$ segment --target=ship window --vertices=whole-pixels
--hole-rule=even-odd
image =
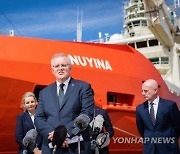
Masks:
[[[108,94],[107,97],[107,101],[110,102],[117,103],[117,96],[112,94]]]
[[[137,42],[137,44],[136,42],[137,48],[142,48],[147,47],[147,41],[143,41],[141,42]]]
[[[136,18],[135,14],[131,14],[129,17],[129,19],[131,19]]]
[[[130,33],[130,37],[132,37],[136,34],[133,32],[132,32]]]
[[[34,93],[37,99],[39,98],[39,93],[42,89],[46,87],[46,85],[36,85],[34,88],[33,94]]]
[[[135,48],[135,44],[133,43],[128,43],[128,45],[134,48]]]
[[[140,5],[140,10],[144,10],[144,4],[142,2]]]
[[[132,24],[130,22],[128,25],[129,28],[132,28]]]
[[[115,105],[113,106],[118,105],[123,105],[132,106],[134,98],[134,95],[122,93],[111,92],[107,92],[107,101],[108,105]]]
[[[148,59],[154,64],[159,64],[159,57],[155,57],[153,58]]]
[[[143,20],[142,21],[142,26],[147,26],[147,21]]]
[[[169,62],[169,57],[161,57],[161,64],[168,64]]]
[[[135,27],[140,25],[140,21],[133,21],[133,26]]]
[[[144,17],[144,13],[139,13],[139,17]],[[146,20],[145,22],[147,23]],[[146,25],[147,25],[147,24],[146,23]]]
[[[157,46],[158,45],[158,41],[155,39],[153,40],[149,40],[149,46]]]

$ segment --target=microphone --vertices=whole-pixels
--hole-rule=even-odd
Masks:
[[[38,133],[37,132],[35,129],[32,129],[28,131],[23,139],[23,145],[25,146],[25,150],[23,150],[23,154],[27,153],[27,149],[31,146],[35,146]]]
[[[111,142],[110,141],[109,133],[102,133],[98,135],[96,140],[97,142],[97,144],[98,148],[102,149],[103,148],[107,146],[109,146],[107,145]]]
[[[85,114],[81,114],[75,119],[74,123],[75,127],[72,131],[72,135],[70,135],[70,138],[79,134],[79,133],[84,131],[88,126],[90,122],[90,118]]]
[[[23,145],[26,147],[28,147],[32,145],[35,145],[38,133],[37,132],[35,129],[32,129],[28,131],[23,139]]]
[[[67,136],[67,130],[65,126],[63,125],[59,125],[59,126],[55,128],[54,135],[53,134],[52,144],[54,148],[53,151],[55,152],[58,147],[61,147]]]
[[[102,115],[98,114],[95,118],[93,122],[93,129],[92,127],[93,131],[98,131],[98,135],[100,131],[101,132],[102,131],[104,119]]]
[[[100,133],[101,132],[103,127],[104,119],[102,115],[98,114],[93,120],[91,123],[92,132],[91,145],[91,149],[93,150],[97,149],[95,148],[99,146],[98,145],[97,139],[100,137],[98,137]]]

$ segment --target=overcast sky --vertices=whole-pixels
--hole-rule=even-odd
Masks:
[[[83,20],[82,24],[83,28],[82,41],[88,41],[98,39],[98,33],[101,32],[103,37],[105,33],[109,33],[109,35],[116,33],[121,33],[123,30],[123,2],[128,0],[0,0],[0,34],[8,34],[9,30],[13,29],[15,31],[15,35],[21,36],[41,38],[49,39],[64,40],[69,40],[71,41],[76,40],[77,11],[79,7],[79,12],[83,11]],[[167,1],[173,1],[169,0]]]

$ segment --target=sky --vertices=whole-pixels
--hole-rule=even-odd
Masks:
[[[123,9],[122,0],[0,0],[0,34],[8,34],[9,30],[13,29],[16,35],[21,36],[41,38],[49,39],[64,40],[69,40],[71,41],[76,40],[77,11],[79,8],[79,14],[83,11],[82,29],[83,27],[82,38],[83,41],[88,41],[98,39],[98,33],[101,32],[103,36],[106,33],[112,34],[116,33],[120,33],[123,25]]]
[[[82,41],[88,41],[97,40],[99,36],[98,33],[101,32],[103,37],[105,37],[105,33],[108,33],[110,35],[117,33],[122,33],[123,29],[123,3],[128,0],[0,0],[0,34],[8,34],[10,30],[14,30],[14,35],[21,36],[39,38],[59,40],[63,40],[72,41],[76,40],[77,11],[83,12],[82,23]]]

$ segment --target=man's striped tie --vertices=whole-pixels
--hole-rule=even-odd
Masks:
[[[153,124],[154,126],[155,124],[155,117],[153,104],[155,103],[150,103],[151,107],[150,110],[150,114],[151,120]]]
[[[61,107],[64,96],[64,89],[63,88],[65,84],[61,83],[60,85],[59,92],[59,103],[60,107]]]

